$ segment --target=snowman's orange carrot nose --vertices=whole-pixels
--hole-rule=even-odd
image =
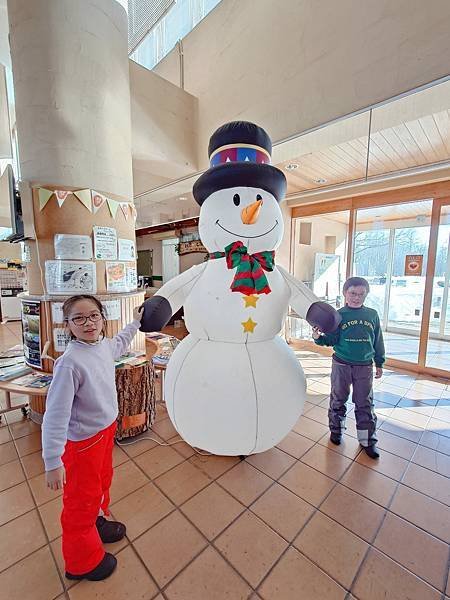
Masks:
[[[259,214],[263,202],[262,200],[258,200],[253,203],[242,209],[241,214],[241,219],[244,224],[253,224],[257,221]]]

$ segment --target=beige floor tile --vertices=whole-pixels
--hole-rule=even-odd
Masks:
[[[319,444],[315,444],[301,459],[301,461],[331,478],[339,480],[352,463],[350,459],[339,453],[333,451]]]
[[[305,464],[298,462],[279,480],[281,484],[314,506],[318,506],[330,491],[335,484],[335,481],[326,476]]]
[[[113,447],[113,458],[112,462],[114,468],[121,464],[122,464],[128,460],[129,460],[129,457],[116,443]]]
[[[291,542],[315,510],[312,506],[287,489],[276,483],[267,490],[255,503],[249,508],[271,527],[286,539]]]
[[[308,600],[344,600],[347,592],[315,565],[293,548],[290,548],[283,556],[257,591],[263,600],[291,600],[295,599]]]
[[[406,407],[397,405],[391,412],[390,417],[391,418],[401,423],[405,423],[409,425],[419,428],[425,428],[428,422],[431,415],[427,414],[427,410],[425,407],[420,413],[416,406],[416,410],[410,410]]]
[[[437,406],[434,411],[433,418],[438,419],[447,423],[450,423],[450,410],[448,406]]]
[[[117,554],[117,567],[114,573],[100,584],[97,582],[91,582],[84,580],[69,590],[69,598],[72,600],[86,600],[93,597],[97,600],[121,600],[128,598],[135,600],[151,600],[158,592],[157,587],[145,569],[138,557],[129,545]]]
[[[119,500],[139,488],[148,483],[148,479],[136,465],[129,461],[115,468],[110,492],[111,500],[111,504]]]
[[[432,431],[441,435],[445,437],[450,438],[450,423],[432,417],[429,422],[427,426],[427,430]]]
[[[16,443],[19,455],[22,457],[37,451],[41,449],[41,432],[36,430],[35,432],[25,436],[17,439]]]
[[[374,549],[371,549],[367,558],[364,562],[357,579],[352,589],[353,594],[360,600],[440,600],[441,594],[399,565]]]
[[[63,506],[62,494],[51,501],[39,506],[39,510],[45,529],[50,540],[52,540],[58,537],[62,534],[61,524],[60,520]]]
[[[195,454],[190,460],[191,463],[214,480],[216,479],[228,471],[233,467],[240,462],[239,457],[231,456],[215,456],[217,455],[206,456]]]
[[[389,416],[383,420],[383,422],[379,425],[379,429],[387,432],[394,435],[405,439],[415,443],[419,442],[423,434],[423,428],[416,427],[413,425],[401,422],[392,418]]]
[[[315,406],[310,410],[309,410],[307,414],[308,418],[318,422],[328,427],[328,409],[324,407],[320,406]]]
[[[62,490],[55,491],[47,487],[45,479],[45,472],[33,478],[29,479],[29,483],[35,500],[38,506],[54,499],[58,496],[62,495]]]
[[[171,502],[156,488],[154,484],[148,483],[111,506],[111,510],[115,518],[125,524],[127,528],[127,537],[132,540],[143,533],[168,514],[175,508]]]
[[[448,478],[450,478],[450,456],[425,447],[418,445],[412,459],[412,462]]]
[[[151,479],[155,479],[184,460],[182,456],[170,447],[164,446],[156,446],[156,447],[141,454],[135,458],[135,461]]]
[[[309,439],[292,431],[276,446],[280,449],[297,459],[304,455],[314,444],[314,441]]]
[[[255,589],[289,544],[251,512],[246,511],[221,534],[214,544],[241,575],[252,585]]]
[[[316,442],[325,435],[328,431],[328,426],[324,425],[306,417],[301,417],[293,428],[293,431]]]
[[[450,505],[450,487],[448,479],[439,474],[424,468],[418,465],[411,463],[408,468],[403,478],[402,482],[403,484],[432,497],[437,500],[445,504]]]
[[[420,445],[440,452],[450,456],[450,438],[444,436],[434,432],[428,430],[424,431],[423,435],[420,441]]]
[[[1,572],[47,543],[45,535],[36,510],[33,510],[0,527],[0,570]]]
[[[169,417],[159,420],[153,424],[152,429],[157,435],[166,441],[170,440],[172,438],[178,434]]]
[[[41,427],[29,419],[24,419],[10,424],[9,428],[11,432],[13,438],[16,439],[38,432],[40,435]]]
[[[353,437],[346,434],[343,435],[341,444],[338,446],[332,443],[329,438],[329,432],[319,440],[319,444],[328,448],[328,449],[343,455],[350,459],[354,460],[362,450],[360,445],[358,441]]]
[[[0,445],[8,442],[12,440],[12,438],[10,434],[9,429],[7,426],[1,426],[0,429]]]
[[[201,491],[181,506],[181,510],[189,519],[209,540],[213,539],[221,532],[245,509],[243,505],[236,500],[227,492],[220,487],[216,483],[212,483],[208,487]]]
[[[416,444],[404,438],[394,435],[382,430],[378,430],[377,433],[378,441],[378,445],[381,450],[385,450],[409,461],[412,457],[416,448]]]
[[[376,503],[381,505],[387,507],[393,496],[398,485],[396,481],[355,462],[345,474],[339,482],[348,487]]]
[[[340,525],[320,512],[316,512],[313,517],[299,535],[294,542],[294,546],[309,558],[324,571],[330,575],[344,587],[349,588],[369,546],[368,544]]]
[[[25,471],[28,479],[30,479],[40,474],[44,473],[45,469],[41,451],[37,451],[21,458],[21,461]]]
[[[13,440],[0,445],[0,465],[13,461],[18,459],[18,455],[15,448]]]
[[[179,511],[175,511],[166,517],[134,542],[134,546],[152,575],[160,587],[164,586],[184,568],[207,544],[206,540],[187,520]]]
[[[400,481],[408,466],[408,461],[389,452],[383,451],[381,459],[377,460],[373,460],[364,453],[366,452],[361,452],[356,459],[356,462],[363,465],[372,470],[376,471],[393,479]]]
[[[270,486],[273,480],[268,477],[244,461],[242,461],[223,475],[217,480],[219,484],[232,494],[232,495],[246,506],[248,506]]]
[[[8,488],[18,484],[24,481],[25,477],[19,460],[15,460],[0,466],[0,492]]]
[[[338,484],[321,506],[321,511],[368,542],[372,541],[384,517],[385,510],[376,504],[343,486]]]
[[[185,458],[190,458],[196,454],[196,451],[189,445],[184,441],[180,437],[177,433],[177,435],[169,439],[168,442],[174,450],[180,454]]]
[[[284,473],[295,463],[295,459],[290,455],[275,447],[265,452],[256,454],[247,457],[246,461],[276,481],[279,477]]]
[[[1,525],[29,511],[35,507],[31,494],[26,483],[24,482],[6,490],[0,493],[0,525]]]
[[[431,498],[406,486],[400,485],[395,495],[389,510],[400,516],[447,543],[450,543],[450,508]]]
[[[431,402],[427,401],[425,402],[413,399],[407,398],[403,398],[398,404],[396,408],[390,414],[395,418],[395,414],[401,411],[402,408],[416,413],[422,415],[430,417],[433,414],[435,405],[437,404],[437,398],[432,400]]]
[[[444,591],[446,581],[448,554],[448,545],[432,536],[422,531],[408,522],[395,515],[388,513],[374,541],[374,546],[409,570],[440,590]]]
[[[7,569],[0,574],[0,590],[5,593],[5,597],[9,600],[51,600],[63,592],[63,587],[60,580],[57,569],[50,551],[49,546],[45,547],[35,552]]]
[[[130,440],[124,440],[120,442],[120,447],[129,457],[133,458],[146,452],[149,450],[158,446],[158,442],[165,443],[162,439],[150,430],[140,435],[135,437]]]
[[[205,599],[218,600],[247,600],[251,590],[247,583],[242,579],[212,547],[208,547],[166,588],[165,593],[168,600],[201,600]],[[210,576],[205,576],[206,572]]]
[[[178,506],[187,500],[211,482],[210,478],[188,461],[185,461],[159,477],[155,481],[156,484],[170,500]]]

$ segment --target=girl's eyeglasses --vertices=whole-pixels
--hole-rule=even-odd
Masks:
[[[83,316],[77,316],[71,319],[69,319],[74,325],[78,326],[82,326],[86,324],[88,320],[89,320],[94,323],[99,322],[103,317],[103,315],[99,312],[95,312],[88,316],[89,317]]]

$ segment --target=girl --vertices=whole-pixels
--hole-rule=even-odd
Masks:
[[[109,493],[112,477],[112,454],[118,409],[115,382],[115,360],[125,352],[140,326],[141,307],[134,310],[133,316],[134,320],[112,339],[106,338],[104,333],[106,323],[102,305],[98,299],[89,295],[80,295],[67,299],[63,305],[63,318],[72,338],[65,352],[55,363],[53,378],[47,397],[42,430],[42,444],[47,486],[54,490],[63,488],[62,543],[67,579],[103,580],[115,570],[117,560],[113,555],[104,551],[102,543],[115,542],[124,537],[126,529],[122,523],[106,520],[102,514],[108,515]]]

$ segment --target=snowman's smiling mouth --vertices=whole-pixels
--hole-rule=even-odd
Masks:
[[[252,238],[257,238],[262,237],[268,234],[274,230],[278,225],[278,220],[276,220],[274,226],[270,229],[264,233],[260,234],[261,235],[250,236],[246,233],[242,235],[231,231],[225,228],[219,223],[219,218],[216,222],[216,223],[219,227],[225,231],[230,234],[238,237],[247,239]]]

